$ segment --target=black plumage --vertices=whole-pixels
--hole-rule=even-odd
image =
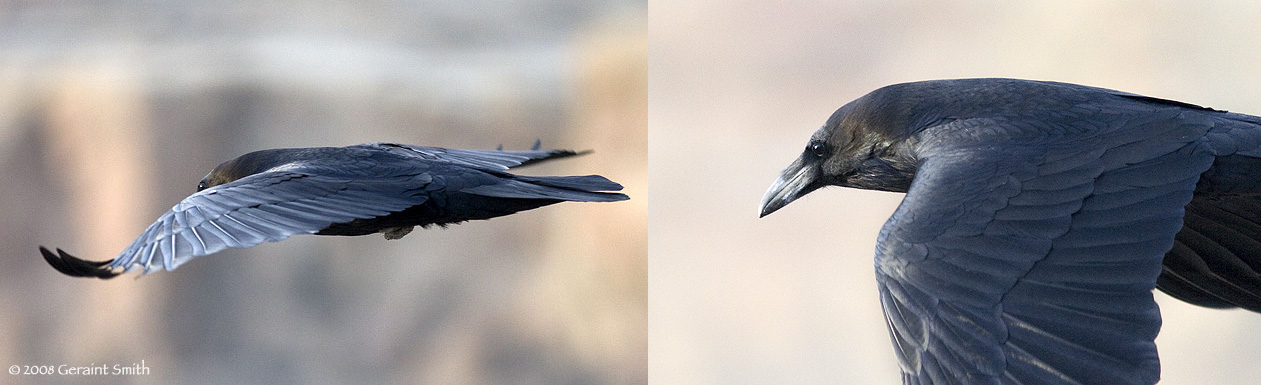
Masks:
[[[190,259],[232,247],[249,247],[265,242],[278,241],[297,234],[338,235],[362,235],[380,232],[388,239],[400,239],[416,226],[445,225],[471,220],[488,219],[565,201],[609,202],[629,199],[625,194],[610,192],[620,190],[622,186],[598,175],[576,176],[525,176],[508,173],[508,168],[581,154],[567,150],[539,150],[519,151],[450,149],[382,143],[340,147],[268,149],[246,154],[217,166],[199,183],[197,192],[175,205],[114,259],[100,262],[81,260],[59,249],[54,253],[41,246],[43,258],[58,271],[71,276],[107,278],[138,269],[146,273],[161,270],[171,270]]]
[[[881,88],[838,109],[808,143],[804,152],[779,178],[762,199],[762,217],[812,191],[830,185],[907,193],[902,203],[880,231],[876,253],[876,277],[888,325],[906,384],[1057,383],[1151,384],[1159,380],[1159,362],[1154,341],[1162,321],[1151,291],[1154,287],[1184,301],[1213,308],[1238,307],[1261,313],[1261,118],[1111,90],[1061,83],[1003,79],[965,79],[905,83]]]

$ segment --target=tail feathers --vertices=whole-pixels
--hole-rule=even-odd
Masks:
[[[518,176],[512,179],[503,180],[503,183],[479,186],[463,190],[469,193],[490,197],[528,199],[542,199],[589,202],[609,202],[626,200],[630,198],[624,194],[604,191],[614,191],[621,190],[623,186],[598,175],[588,175],[586,176]]]

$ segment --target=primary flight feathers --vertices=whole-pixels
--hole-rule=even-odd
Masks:
[[[241,248],[284,239],[297,234],[338,235],[363,235],[382,232],[388,240],[405,236],[414,226],[445,225],[471,220],[493,218],[564,201],[609,202],[629,199],[625,194],[610,192],[621,190],[622,186],[601,176],[522,176],[505,172],[512,167],[583,154],[567,150],[538,150],[538,143],[531,151],[467,150],[380,143],[342,147],[275,149],[256,151],[228,161],[215,168],[199,183],[197,192],[178,203],[156,221],[114,259],[100,262],[81,260],[57,248],[55,253],[41,246],[41,255],[57,270],[70,276],[108,278],[134,270],[149,272],[174,269],[190,259],[234,247]]]

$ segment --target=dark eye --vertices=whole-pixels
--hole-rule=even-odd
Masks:
[[[205,180],[201,180],[203,181],[200,181],[197,187],[197,191],[201,191],[207,188],[207,184]]]
[[[807,146],[807,150],[814,155],[821,158],[825,156],[827,152],[827,148],[825,143],[821,141],[811,141]]]

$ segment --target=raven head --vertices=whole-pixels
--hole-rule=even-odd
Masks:
[[[874,92],[838,109],[823,127],[814,133],[800,157],[784,171],[765,194],[761,203],[760,216],[765,216],[787,205],[796,199],[822,187],[831,185],[883,191],[906,192],[909,187],[918,163],[913,154],[911,137],[922,125],[914,123],[923,117],[909,115],[910,109],[901,103],[895,103],[880,92]]]
[[[216,186],[234,181],[252,175],[285,166],[296,167],[303,158],[309,156],[310,151],[318,149],[293,149],[284,148],[280,149],[271,149],[252,152],[224,162],[213,169],[198,183],[197,192]]]

